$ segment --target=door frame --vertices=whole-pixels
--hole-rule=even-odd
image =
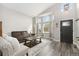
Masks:
[[[61,23],[67,21],[72,21],[72,45],[73,43],[73,19],[68,19],[70,20],[61,20],[60,23],[60,42],[62,42],[61,37],[61,27],[62,29]]]

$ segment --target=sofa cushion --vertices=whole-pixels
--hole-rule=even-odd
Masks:
[[[13,55],[14,51],[13,53],[13,49],[11,45],[11,44],[1,37],[0,38],[0,49],[4,57],[5,56]]]
[[[29,37],[29,35],[27,31],[23,31],[25,32],[22,32],[22,35],[25,39],[25,37]]]

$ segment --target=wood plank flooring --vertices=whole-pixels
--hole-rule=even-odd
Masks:
[[[52,41],[48,42],[50,40],[47,40],[47,41],[48,43],[44,46],[36,56],[79,56],[79,50],[76,46],[75,48],[75,45],[71,44],[62,43],[54,41]]]

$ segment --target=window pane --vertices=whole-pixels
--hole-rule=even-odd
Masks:
[[[47,22],[50,21],[50,16],[44,16],[43,18],[42,16],[43,22]]]
[[[50,27],[50,23],[44,23],[43,26],[43,33],[49,33]]]
[[[63,21],[62,26],[70,26],[70,23],[68,22],[64,22]]]

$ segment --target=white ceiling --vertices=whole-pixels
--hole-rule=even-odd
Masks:
[[[32,17],[35,16],[36,16],[42,12],[46,9],[53,5],[55,3],[3,3],[2,5],[6,7],[19,12]]]

